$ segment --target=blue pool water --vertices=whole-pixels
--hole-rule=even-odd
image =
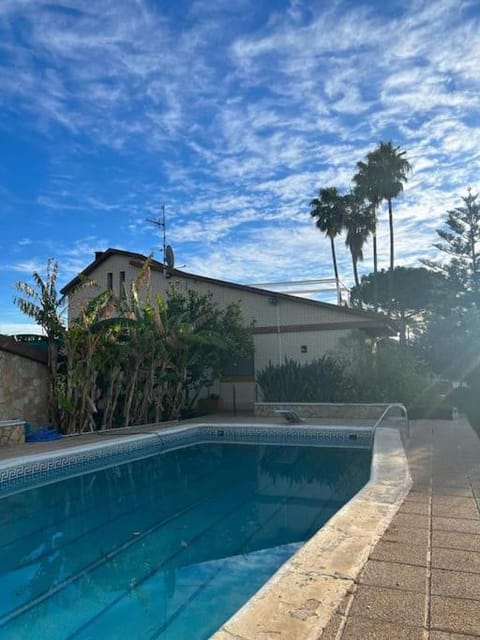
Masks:
[[[11,495],[0,500],[0,639],[151,640],[204,640],[231,616],[292,554],[368,481],[371,457],[369,450],[356,449],[226,444],[195,445]]]

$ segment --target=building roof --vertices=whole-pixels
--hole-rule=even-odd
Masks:
[[[171,277],[177,277],[221,286],[271,298],[283,299],[300,304],[312,305],[318,308],[324,308],[334,311],[344,313],[352,317],[352,325],[359,327],[383,327],[391,335],[398,333],[398,328],[395,322],[384,315],[377,313],[343,307],[333,304],[301,297],[290,294],[273,291],[190,273],[173,268],[166,267],[163,263],[139,253],[113,248],[109,248],[103,252],[97,251],[93,261],[73,279],[62,288],[61,293],[68,296],[76,287],[81,284],[101,265],[113,256],[121,256],[129,259],[131,264],[140,268],[145,261],[150,260],[150,269],[163,272],[166,268]]]

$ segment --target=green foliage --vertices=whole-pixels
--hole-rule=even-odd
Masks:
[[[425,313],[431,308],[435,308],[442,304],[448,287],[447,281],[441,274],[435,273],[425,268],[396,267],[394,270],[393,291],[391,291],[390,272],[383,270],[363,276],[359,285],[351,289],[351,298],[353,305],[375,309],[375,302],[380,310],[388,314],[399,323],[401,342],[406,341],[406,327],[423,322]]]
[[[376,224],[376,218],[374,208],[366,203],[357,190],[344,196],[345,205],[344,226],[346,233],[346,238],[345,243],[351,253],[355,284],[359,285],[357,262],[363,260],[363,248],[367,241],[370,235],[375,234]]]
[[[66,433],[82,432],[122,425],[140,424],[178,417],[194,403],[201,388],[210,385],[238,358],[250,354],[253,348],[251,332],[243,326],[240,306],[235,303],[221,309],[210,296],[190,291],[183,293],[171,288],[165,300],[159,295],[153,300],[149,290],[149,265],[148,260],[127,293],[120,298],[114,298],[111,292],[104,292],[85,305],[67,330],[63,328],[58,311],[60,304],[55,287],[57,267],[52,270],[46,284],[34,277],[41,289],[38,293],[28,285],[22,283],[21,290],[34,299],[35,308],[22,304],[21,308],[48,323],[51,348],[56,353],[61,348],[60,366],[57,359],[51,369],[53,422]]]
[[[474,308],[467,311],[457,308],[445,316],[434,313],[430,315],[425,330],[415,340],[414,347],[418,355],[429,364],[433,371],[442,378],[449,380],[467,382],[475,376],[480,364],[480,311]]]
[[[58,343],[62,341],[65,331],[62,315],[65,299],[57,292],[58,264],[55,260],[48,259],[45,278],[35,271],[32,275],[33,284],[21,281],[16,283],[15,287],[22,296],[14,296],[14,302],[22,312],[37,323],[44,330],[47,340],[48,362],[48,398],[47,398],[49,421],[54,424],[59,424],[59,414],[56,400],[58,392],[57,386],[58,364]]]
[[[291,359],[285,359],[285,363],[281,365],[274,365],[270,364],[264,369],[257,373],[257,380],[263,392],[264,401],[269,402],[339,402],[346,401],[352,390],[353,382],[346,372],[346,365],[340,360],[332,356],[325,356],[310,363],[302,365]]]
[[[361,198],[369,201],[374,210],[378,209],[381,202],[386,199],[388,205],[390,240],[390,273],[394,268],[394,237],[392,200],[398,196],[403,190],[403,184],[407,182],[407,176],[412,167],[405,156],[406,152],[389,142],[380,142],[375,149],[367,154],[365,161],[357,162],[357,173],[353,176],[353,181]],[[377,274],[377,263],[376,234],[374,234],[374,273]],[[393,288],[393,272],[389,276],[390,288]]]
[[[411,165],[406,158],[406,152],[395,146],[390,142],[380,142],[375,149],[367,154],[366,161],[357,162],[357,173],[354,177],[354,181],[364,197],[377,206],[383,200],[389,201],[399,195],[403,190],[403,185],[407,180],[407,176],[411,169]]]
[[[447,212],[447,216],[443,228],[436,229],[441,241],[433,245],[449,257],[448,263],[424,260],[424,264],[447,277],[455,292],[455,296],[451,298],[451,305],[467,308],[472,304],[480,305],[480,268],[478,254],[478,245],[480,241],[480,202],[477,202],[478,194],[474,195],[469,191],[467,195],[462,197],[463,205]]]
[[[388,340],[382,341],[375,345],[368,343],[360,336],[356,336],[344,341],[344,357],[350,363],[349,374],[353,377],[355,384],[350,401],[367,402],[400,402],[405,404],[408,408],[433,406],[440,401],[438,394],[435,390],[428,368],[410,349],[394,341]]]
[[[384,341],[375,350],[359,333],[344,341],[342,353],[336,356],[326,355],[312,363],[301,365],[295,361],[286,359],[284,365],[270,365],[257,374],[257,380],[262,389],[265,402],[358,402],[377,403],[400,402],[411,408],[433,409],[440,404],[440,397],[428,373],[428,369],[407,349],[392,341]]]
[[[330,239],[333,265],[336,281],[338,282],[339,277],[334,243],[335,237],[341,233],[343,228],[345,212],[345,205],[343,197],[341,196],[336,187],[328,187],[319,189],[318,198],[314,198],[310,203],[311,210],[310,214],[316,221],[316,227]]]

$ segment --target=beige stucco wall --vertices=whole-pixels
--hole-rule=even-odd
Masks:
[[[0,350],[0,420],[22,419],[35,425],[47,424],[47,365],[13,353]]]
[[[254,335],[255,357],[255,372],[267,366],[270,361],[273,365],[284,364],[285,358],[292,359],[301,364],[309,363],[338,348],[342,339],[347,338],[351,331],[346,329],[336,330],[301,331],[301,326],[297,331],[289,333],[267,334]],[[306,347],[306,352],[303,352],[302,347]]]

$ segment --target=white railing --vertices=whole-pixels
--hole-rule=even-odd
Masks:
[[[386,417],[392,409],[400,409],[402,415],[401,417],[405,420],[407,428],[407,439],[411,438],[410,437],[410,426],[407,409],[402,403],[391,403],[387,405],[379,419],[376,421],[372,429],[372,442],[373,442],[377,428]]]

